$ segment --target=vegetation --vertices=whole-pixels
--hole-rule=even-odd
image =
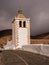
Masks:
[[[12,35],[12,29],[6,29],[8,30],[4,30],[0,31],[0,38],[8,35]]]

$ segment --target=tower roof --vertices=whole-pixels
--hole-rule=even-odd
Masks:
[[[21,9],[19,10],[18,11],[18,15],[13,19],[12,24],[15,20],[15,18],[26,18],[23,13]]]
[[[23,14],[22,10],[18,10],[18,13],[17,18],[25,18],[24,14]]]

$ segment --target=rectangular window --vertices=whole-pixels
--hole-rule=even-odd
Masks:
[[[22,27],[22,21],[19,21],[19,27]]]
[[[26,27],[26,21],[23,22],[23,27]]]

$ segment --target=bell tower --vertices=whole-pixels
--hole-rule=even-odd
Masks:
[[[13,43],[14,43],[16,48],[20,48],[24,45],[26,45],[30,44],[30,18],[26,18],[23,14],[22,10],[18,10],[18,15],[16,16],[15,17],[12,22],[12,37]]]

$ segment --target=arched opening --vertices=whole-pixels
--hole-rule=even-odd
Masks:
[[[23,22],[23,27],[26,27],[26,21]]]
[[[22,27],[22,21],[19,21],[19,27]]]

